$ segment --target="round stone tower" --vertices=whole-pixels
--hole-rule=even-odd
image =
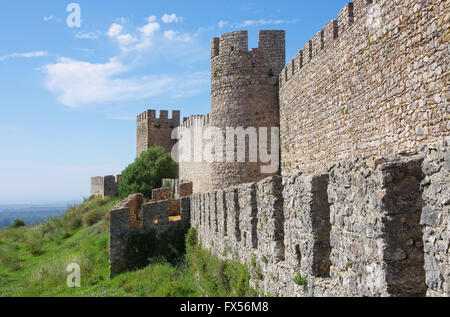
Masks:
[[[259,152],[257,159],[250,153],[259,148],[254,142],[250,142],[254,136],[251,132],[256,130],[258,145],[261,137],[259,128],[267,128],[268,135],[262,140],[267,140],[269,153],[271,148],[271,139],[270,134],[271,128],[279,128],[279,75],[285,65],[285,31],[259,31],[258,48],[248,51],[248,31],[238,31],[225,34],[212,40],[211,57],[211,125],[220,129],[225,132],[227,128],[241,128],[249,133],[244,139],[245,145],[245,162],[236,154],[238,146],[242,153],[242,144],[230,133],[223,133],[224,139],[232,138],[234,143],[234,149],[228,147],[224,153],[224,162],[212,162],[212,189],[220,189],[248,182],[255,182],[279,172],[279,165],[277,171],[273,173],[261,173],[261,166],[267,164],[262,162]],[[226,159],[234,155],[234,161]]]

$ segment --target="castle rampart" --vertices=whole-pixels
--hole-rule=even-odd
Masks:
[[[343,7],[336,19],[328,23],[308,41],[286,66],[284,31],[263,31],[259,33],[258,48],[248,51],[248,31],[230,32],[211,41],[211,114],[185,118],[178,132],[180,139],[180,182],[171,181],[172,193],[181,192],[184,181],[194,182],[182,189],[185,194],[196,193],[178,201],[163,201],[139,207],[140,203],[128,203],[111,212],[111,273],[121,272],[131,266],[125,255],[126,247],[123,237],[154,230],[159,235],[191,222],[197,229],[202,246],[223,259],[233,259],[248,265],[252,286],[266,295],[299,296],[449,296],[450,194],[448,187],[450,180],[450,121],[448,100],[449,50],[449,1],[429,0],[424,1],[356,0]],[[281,173],[261,174],[261,157],[251,163],[249,143],[245,138],[245,162],[216,161],[210,164],[204,157],[206,144],[198,141],[198,130],[202,141],[206,130],[212,127],[222,130],[222,142],[227,128],[280,127]],[[171,139],[173,129],[179,126],[179,113],[174,112],[172,120],[164,111],[157,120],[155,111],[148,111],[137,117],[137,156],[150,146],[160,145],[170,152],[177,139]],[[233,136],[234,148],[225,147],[222,157],[237,157],[239,139]],[[169,223],[168,212],[176,209],[182,213],[182,222]],[[103,179],[93,179],[93,192],[105,192]],[[167,189],[156,190],[164,200],[171,196]],[[213,136],[213,155],[217,155],[216,140]]]
[[[386,156],[403,151],[417,150],[422,145],[450,135],[447,76],[449,71],[448,34],[448,2],[435,0],[418,2],[410,0],[401,3],[390,0],[367,1],[359,0],[345,6],[336,19],[330,22],[310,40],[280,74],[280,110],[282,174],[289,174],[299,171],[310,171],[323,172],[328,163],[372,155]]]
[[[328,166],[327,174],[319,175],[300,173],[283,177],[274,176],[257,183],[251,183],[203,194],[191,195],[191,225],[197,228],[202,246],[223,259],[233,259],[247,264],[252,276],[251,285],[265,294],[288,296],[426,296],[449,296],[449,263],[448,193],[442,185],[448,183],[450,156],[448,142],[443,142],[419,154],[393,156],[381,159],[371,158],[358,159],[352,162],[341,162]],[[304,280],[304,285],[295,284],[294,279],[299,274]]]

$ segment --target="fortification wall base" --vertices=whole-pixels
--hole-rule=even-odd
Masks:
[[[448,142],[444,141],[440,145],[427,147],[423,152],[410,155],[404,154],[381,159],[371,158],[359,159],[352,162],[341,162],[328,166],[327,174],[319,175],[300,173],[283,177],[272,177],[259,182],[191,196],[191,225],[198,228],[199,239],[203,247],[222,259],[231,259],[247,264],[251,275],[251,285],[266,295],[295,296],[449,296],[449,227],[448,222],[450,199],[448,193],[450,159]],[[296,276],[304,279],[300,286],[293,281]]]

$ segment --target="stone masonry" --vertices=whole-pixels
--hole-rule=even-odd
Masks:
[[[226,128],[257,128],[264,127],[269,129],[279,126],[278,76],[285,64],[285,31],[259,31],[258,48],[248,51],[248,31],[237,31],[222,35],[212,40],[211,59],[211,125],[221,130],[221,139],[234,137],[224,133]],[[211,183],[213,189],[221,189],[243,183],[260,180],[271,175],[261,173],[260,168],[262,164],[260,158],[256,162],[252,162],[248,159],[244,162],[220,162],[214,161],[211,165]],[[226,149],[222,155],[225,159],[229,155],[234,156],[237,148],[237,140],[234,149]],[[245,152],[249,151],[249,141],[245,141]],[[268,141],[270,150],[270,137]],[[250,155],[246,152],[246,157]]]
[[[418,150],[421,145],[432,142],[450,135],[449,75],[450,49],[449,11],[450,2],[444,0],[406,1],[382,0],[357,0],[348,4],[339,14],[336,20],[331,21],[309,41],[280,74],[280,107],[282,174],[290,174],[299,171],[315,171],[321,174],[329,163],[372,155],[386,156],[403,151]]]
[[[168,111],[164,110],[160,111],[159,119],[156,116],[156,110],[148,110],[137,117],[136,130],[136,156],[138,157],[149,148],[155,146],[160,146],[170,153],[177,140],[171,139],[173,130],[180,126],[180,111],[172,111],[172,118],[169,118]]]
[[[258,47],[248,51],[248,31],[234,31],[213,39],[211,43],[211,114],[193,116],[184,119],[177,137],[193,141],[194,127],[241,128],[280,127],[281,173],[285,175],[301,172],[325,173],[327,164],[343,160],[352,160],[370,155],[387,156],[404,151],[418,150],[422,146],[450,135],[448,95],[449,55],[449,1],[433,0],[400,2],[392,0],[356,0],[347,4],[333,20],[308,41],[290,62],[285,66],[285,31],[259,31]],[[271,175],[261,173],[261,157],[255,162],[215,162],[211,164],[199,155],[207,145],[191,144],[192,152],[187,162],[180,162],[179,178],[194,182],[194,192],[199,193],[260,180]],[[158,120],[154,109],[137,116],[137,156],[150,146],[160,145],[170,152],[176,140],[171,139],[174,127],[179,127],[179,112],[175,111],[172,119],[168,119],[168,111],[162,111]],[[246,159],[249,155],[248,141],[245,141]],[[236,155],[231,149],[226,149],[224,154]],[[222,130],[222,139],[227,137]]]
[[[449,173],[447,167],[449,145],[445,142],[439,147],[429,147],[427,153],[399,155],[381,159],[371,157],[348,162],[339,162],[328,167],[327,174],[319,175],[299,173],[281,178],[277,176],[266,179],[258,183],[251,183],[203,194],[191,195],[191,225],[197,227],[202,246],[223,259],[232,259],[248,265],[252,278],[251,285],[266,295],[302,296],[449,296],[449,258],[448,219],[449,215],[447,186]],[[293,279],[299,273],[306,281],[305,285],[297,285]]]
[[[115,196],[117,193],[117,191],[120,180],[121,175],[114,176],[110,175],[111,176],[97,177],[92,177],[91,180],[91,195],[94,196],[103,196],[101,197],[110,196]]]
[[[450,241],[450,159],[450,139],[429,147],[425,148],[427,156],[423,163],[423,170],[425,174],[425,178],[422,183],[423,197],[423,208],[420,223],[424,228],[424,234],[423,239],[424,243],[426,282],[428,286],[427,296],[445,296],[450,294],[450,255],[449,253]]]
[[[251,275],[251,286],[266,295],[295,296],[443,296],[450,297],[450,185],[450,108],[449,104],[450,0],[357,0],[349,3],[285,65],[285,31],[259,31],[258,48],[248,51],[248,31],[234,31],[213,39],[211,46],[211,114],[186,117],[180,127],[179,111],[174,111],[170,120],[167,111],[161,111],[159,119],[154,110],[148,110],[137,117],[137,157],[151,146],[162,146],[168,153],[178,144],[180,181],[171,180],[171,189],[156,190],[164,195],[159,202],[143,205],[138,195],[127,200],[111,212],[111,275],[123,272],[128,268],[125,240],[134,233],[154,230],[158,234],[179,228],[189,222],[197,229],[202,246],[222,259],[231,259],[247,264]],[[221,154],[215,146],[226,137],[224,128],[251,128],[280,128],[280,171],[272,174],[261,174],[261,157],[250,163],[249,134],[245,141],[246,162],[212,162],[200,154],[210,145],[213,155]],[[114,192],[114,176],[92,178],[92,194],[105,196]],[[194,143],[195,135],[212,127],[223,129],[210,143]],[[169,214],[181,214],[181,222],[169,222]],[[226,148],[222,157],[236,156],[235,150]],[[180,200],[168,201],[167,190]],[[273,141],[267,138],[268,149]],[[235,147],[240,143],[232,137]]]
[[[193,183],[188,181],[177,179],[163,179],[162,181],[163,187],[165,184],[169,184],[171,193],[175,199],[179,199],[180,197],[184,197],[189,196],[193,194]]]
[[[172,193],[170,188],[161,188],[157,189],[154,189],[152,192],[152,200],[155,202],[166,200],[170,200],[171,198]]]
[[[203,136],[210,125],[210,115],[208,114],[204,116],[196,115],[185,118],[179,130],[180,159],[179,168],[179,178],[193,183],[193,190],[197,193],[210,191],[211,185],[211,168],[210,163],[206,162],[202,154],[207,142],[203,143]]]
[[[169,215],[170,201],[163,201],[141,205],[142,194],[139,194],[131,196],[112,210],[110,214],[110,273],[112,277],[116,275],[131,269],[126,255],[127,247],[127,239],[135,233],[143,234],[151,231],[158,236],[168,232],[179,231],[189,225],[190,217],[189,198],[184,198],[177,202],[181,211],[181,220],[177,221],[169,221]],[[141,222],[137,225],[129,225],[134,223],[135,213],[142,215]],[[132,206],[140,206],[140,210],[136,211]],[[151,244],[152,240],[147,242]]]

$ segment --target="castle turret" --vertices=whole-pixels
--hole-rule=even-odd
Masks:
[[[164,110],[160,111],[159,119],[156,116],[156,110],[148,110],[137,116],[136,134],[137,146],[136,148],[138,157],[150,147],[159,146],[163,147],[167,152],[171,152],[177,140],[172,140],[172,130],[180,126],[180,111],[172,111],[172,117],[169,118],[168,111]]]
[[[268,128],[268,132],[274,127],[279,127],[278,77],[285,64],[285,31],[259,31],[258,48],[248,51],[248,31],[237,31],[222,35],[212,40],[211,55],[211,125],[224,131],[228,128],[255,128],[258,133],[260,127]],[[234,162],[225,161],[212,163],[212,185],[215,190],[247,182],[258,181],[271,175],[261,173],[261,162],[259,156],[256,162],[251,160],[249,152],[249,136],[246,141],[246,158],[244,163],[238,159]],[[270,136],[267,136],[268,141],[270,147]],[[224,152],[224,157],[231,154]]]

